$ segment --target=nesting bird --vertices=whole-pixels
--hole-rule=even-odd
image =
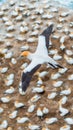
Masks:
[[[62,101],[60,101],[59,104],[59,111],[61,112],[60,116],[64,116],[68,114],[69,112],[69,110],[65,108],[62,107]]]
[[[73,125],[73,118],[66,118],[64,119],[67,124],[72,125]]]
[[[71,94],[71,88],[66,89],[68,90],[62,90],[60,93],[60,95],[67,95]]]
[[[50,57],[48,55],[49,39],[50,39],[51,32],[52,34],[53,25],[50,25],[47,29],[43,31],[43,32],[38,38],[38,45],[36,51],[33,53],[28,52],[30,51],[25,51],[21,53],[21,56],[26,56],[31,62],[24,70],[22,76],[22,90],[25,92],[27,88],[28,87],[30,82],[33,75],[42,64],[47,63],[53,68],[62,68],[62,66],[61,66],[54,60]]]
[[[41,118],[43,117],[43,113],[40,107],[37,109],[37,116]]]
[[[11,87],[4,92],[6,94],[10,94],[14,93],[15,89],[12,87]]]
[[[45,120],[46,124],[52,124],[58,121],[58,119],[54,117],[50,118],[46,118]]]
[[[21,102],[16,101],[15,100],[14,105],[16,108],[21,108],[25,106],[25,104]]]
[[[28,112],[32,113],[34,110],[36,106],[36,105],[33,104],[29,106],[28,111]]]
[[[48,94],[48,99],[54,99],[57,95],[57,93],[55,92],[50,93],[52,94]]]
[[[33,125],[30,123],[29,122],[28,128],[31,130],[40,130],[40,126],[38,125]]]
[[[27,117],[21,117],[23,118],[18,117],[17,119],[17,123],[22,124],[29,121],[29,118]]]
[[[3,120],[1,124],[0,125],[0,129],[6,129],[8,126],[8,121],[7,120]]]
[[[12,119],[16,118],[16,117],[18,113],[18,111],[16,110],[14,111],[10,114],[9,113],[9,118]]]
[[[32,97],[30,101],[33,102],[34,102],[38,101],[41,97],[38,95],[36,95]]]
[[[71,126],[70,128],[70,125],[64,125],[64,126],[59,129],[62,130],[70,130]]]
[[[32,92],[35,93],[35,92],[39,93],[43,93],[45,90],[44,91],[44,86],[39,87],[33,88]]]

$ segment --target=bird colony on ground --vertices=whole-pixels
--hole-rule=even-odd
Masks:
[[[70,10],[65,9],[60,7],[56,7],[50,3],[49,4],[49,0],[42,1],[30,0],[29,2],[24,0],[20,1],[21,0],[15,1],[17,0],[11,1],[13,0],[9,1],[5,4],[1,6],[0,11],[0,130],[56,130],[72,130],[73,128],[73,72],[73,18],[73,12]],[[34,52],[36,48],[38,41],[38,35],[46,28],[53,23],[54,27],[53,32],[51,36],[51,43],[48,50],[49,56],[50,56],[64,67],[64,68],[57,69],[53,69],[48,66],[42,65],[42,66],[34,75],[27,91],[23,96],[21,92],[19,88],[20,87],[21,75],[22,71],[26,68],[29,63],[29,61],[25,58],[21,60],[18,58],[22,51],[27,50],[31,50],[29,51]]]

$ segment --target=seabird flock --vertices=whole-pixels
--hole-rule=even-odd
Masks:
[[[30,0],[27,2],[24,0],[20,1],[16,0],[9,0],[5,4],[1,5],[0,12],[0,69],[0,118],[0,130],[55,130],[53,129],[60,130],[73,130],[73,103],[72,105],[73,99],[73,19],[73,15],[72,11],[61,7],[61,8],[54,6],[57,5],[52,3],[47,0],[44,1]],[[26,57],[20,59],[18,55]],[[60,64],[64,66],[64,68],[61,68]],[[55,30],[53,27],[55,24]],[[27,56],[28,60],[25,59]],[[31,54],[30,52],[35,52]],[[29,59],[29,64],[27,63]],[[32,82],[33,76],[34,78]],[[20,86],[19,88],[16,86]]]
[[[25,92],[27,89],[31,80],[33,75],[42,64],[44,64],[48,63],[49,66],[53,68],[64,68],[60,65],[58,64],[60,63],[58,63],[50,57],[49,58],[48,51],[50,40],[50,36],[52,33],[53,29],[53,25],[51,25],[41,33],[42,34],[38,36],[38,45],[35,52],[33,53],[28,52],[30,51],[25,51],[21,53],[21,57],[27,57],[31,62],[24,70],[22,74],[22,85],[21,87],[23,92]]]

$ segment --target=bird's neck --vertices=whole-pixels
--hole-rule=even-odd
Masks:
[[[27,57],[29,60],[32,60],[32,55],[34,54],[30,53],[29,54]]]

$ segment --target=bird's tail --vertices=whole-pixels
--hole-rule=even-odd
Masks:
[[[56,64],[48,63],[50,67],[55,69],[58,68],[65,68],[57,63],[58,64]]]
[[[50,57],[48,57],[48,62],[49,66],[56,69],[57,68],[65,68],[62,66]]]
[[[41,35],[45,35],[44,36],[48,35],[48,38],[51,34],[53,29],[53,24],[51,25],[46,29],[43,31]]]

